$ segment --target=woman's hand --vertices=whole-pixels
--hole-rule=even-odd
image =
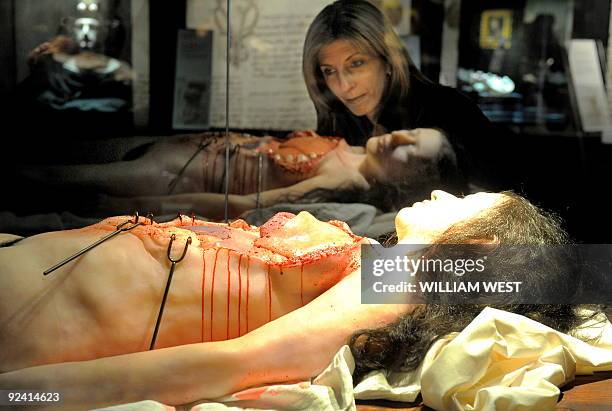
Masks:
[[[393,152],[392,156],[394,159],[407,161],[410,156],[425,159],[432,159],[438,156],[445,138],[441,132],[435,129],[429,128],[420,128],[418,129],[393,131],[389,138]]]
[[[441,132],[435,129],[429,128],[421,128],[409,130],[400,130],[379,136],[370,138],[367,143],[368,151],[373,154],[383,155],[390,155],[392,159],[400,161],[408,161],[411,156],[426,159],[435,158],[438,154],[445,138]]]
[[[391,151],[397,147],[402,146],[409,146],[417,143],[417,138],[412,134],[413,130],[400,130],[398,131],[394,131],[389,134],[385,134],[374,138],[374,139],[378,139],[377,145],[377,149],[378,153],[382,153],[386,151]]]

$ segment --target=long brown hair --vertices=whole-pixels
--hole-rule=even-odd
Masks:
[[[377,7],[365,0],[338,0],[324,8],[315,18],[311,24],[306,35],[303,52],[303,75],[308,92],[315,106],[317,114],[318,129],[335,129],[330,124],[334,121],[333,116],[340,103],[334,95],[328,88],[319,66],[319,53],[323,47],[336,40],[347,40],[354,44],[357,48],[382,59],[389,73],[386,90],[383,96],[379,109],[383,106],[391,90],[401,98],[407,96],[409,91],[409,73],[412,63],[408,54],[400,39],[395,32],[391,23]]]
[[[569,332],[586,320],[591,318],[602,309],[598,306],[589,306],[590,311],[584,310],[585,306],[577,306],[565,304],[520,304],[508,299],[496,304],[479,302],[477,297],[470,299],[469,304],[450,304],[440,292],[441,297],[401,317],[393,323],[381,328],[357,331],[348,342],[356,362],[355,383],[369,371],[379,369],[410,371],[416,369],[433,343],[449,333],[462,331],[485,307],[489,306],[529,317],[561,332]],[[576,290],[576,272],[561,253],[556,253],[540,256],[534,262],[539,269],[533,270],[533,264],[525,264],[524,255],[518,256],[502,251],[496,255],[489,254],[490,245],[480,241],[495,238],[499,245],[544,245],[567,244],[569,240],[558,219],[553,215],[539,209],[524,198],[512,193],[505,192],[505,200],[474,218],[451,227],[434,242],[434,256],[436,247],[441,244],[473,244],[484,247],[482,252],[489,255],[486,276],[502,281],[528,280],[527,284],[537,284],[532,292],[535,297],[553,289],[560,300],[569,301]],[[452,280],[452,273],[446,278],[441,278],[440,273],[420,273],[425,276],[436,275],[440,281]]]

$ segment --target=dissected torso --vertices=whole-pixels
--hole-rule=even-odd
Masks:
[[[184,259],[176,265],[155,348],[206,341],[230,339],[246,333],[311,301],[357,267],[361,238],[354,235],[340,222],[322,223],[307,213],[278,215],[260,228],[251,227],[240,220],[229,225],[204,222],[186,217],[162,224],[145,224],[115,237],[47,276],[43,276],[43,271],[107,234],[131,217],[114,217],[83,229],[48,233],[26,239],[13,246],[0,249],[0,372],[40,364],[90,359],[148,349],[170,267],[167,254],[170,235],[175,234],[171,255],[178,259],[189,236],[192,240]]]
[[[336,149],[342,140],[338,138],[310,135],[293,137],[283,141],[269,136],[259,137],[244,134],[230,133],[229,166],[230,177],[229,192],[235,194],[248,194],[291,185],[317,175],[317,167],[327,154]],[[167,176],[175,179],[185,165],[189,150],[196,152],[200,146],[199,152],[179,178],[178,184],[174,193],[185,192],[203,192],[222,193],[225,189],[224,183],[226,143],[224,135],[205,134],[184,136],[161,144],[155,148],[152,154],[159,158],[158,164],[168,164]],[[175,161],[167,159],[170,154],[185,151],[184,155],[177,156]]]

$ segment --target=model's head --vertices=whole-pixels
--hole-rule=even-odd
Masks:
[[[362,193],[362,197],[358,201],[376,205],[380,210],[391,211],[396,211],[408,204],[428,196],[433,186],[454,192],[463,192],[466,188],[463,174],[459,168],[456,155],[448,140],[442,133],[435,129],[414,129],[400,131],[375,137],[371,137],[367,140],[365,149],[366,155],[358,170],[369,183],[370,188]]]
[[[495,193],[476,193],[461,198],[440,190],[434,190],[431,194],[431,199],[416,203],[401,210],[396,217],[396,227],[399,241],[403,243],[438,244],[493,243],[503,245],[520,245],[564,244],[567,240],[566,234],[561,228],[556,218],[533,205],[528,200],[511,192]]]
[[[465,197],[459,197],[441,190],[433,190],[430,199],[415,203],[411,206],[401,209],[396,218],[396,229],[399,242],[410,244],[431,244],[440,240],[442,236],[450,233],[460,232],[459,227],[465,226],[472,227],[481,225],[476,223],[482,218],[493,213],[496,208],[501,206],[507,199],[505,194],[483,192],[469,195]]]
[[[428,194],[432,187],[438,187],[435,175],[441,167],[439,163],[441,159],[446,159],[452,163],[456,164],[456,156],[452,147],[445,135],[437,129],[427,128],[419,128],[408,130],[400,130],[389,134],[385,134],[368,138],[365,147],[366,156],[360,167],[360,173],[373,185],[379,183],[387,184],[406,181],[412,184],[419,184],[423,179],[428,180],[429,189],[419,199]],[[409,202],[405,201],[402,206]]]
[[[556,217],[538,208],[525,199],[513,193],[479,193],[460,198],[435,190],[430,199],[401,210],[396,222],[401,242],[426,241],[433,244],[424,251],[425,258],[444,261],[449,258],[456,260],[456,251],[467,250],[487,257],[483,273],[470,272],[469,281],[520,281],[526,289],[519,294],[513,292],[494,297],[486,293],[470,292],[463,300],[454,293],[432,293],[424,298],[425,304],[418,306],[414,311],[399,318],[396,322],[380,328],[356,332],[348,341],[356,361],[355,381],[372,369],[407,370],[416,369],[435,340],[453,332],[460,332],[487,306],[523,315],[562,332],[569,332],[592,315],[578,306],[568,305],[580,285],[580,268],[570,246],[559,247],[568,243],[568,238]],[[419,281],[454,282],[458,278],[453,271],[421,271],[417,274]],[[558,304],[550,304],[551,295],[558,299]],[[461,248],[457,244],[469,245]]]
[[[356,116],[367,116],[372,120],[376,118],[389,90],[393,90],[403,96],[408,94],[408,82],[409,58],[407,53],[391,24],[379,9],[366,0],[339,0],[324,8],[316,17],[309,27],[305,41],[303,55],[303,71],[307,89],[319,115],[336,110],[340,103]]]
[[[427,295],[425,300],[431,303],[456,303],[465,299],[464,303],[477,304],[549,303],[553,299],[561,301],[571,301],[581,275],[573,247],[565,246],[569,239],[555,217],[538,208],[525,199],[513,193],[477,193],[460,198],[436,189],[430,199],[401,210],[396,220],[398,235],[401,243],[432,244],[423,254],[429,259],[463,261],[483,258],[486,263],[481,270],[475,271],[465,278],[463,272],[424,270],[418,274],[420,280],[450,282],[482,282],[486,281],[521,282],[526,288],[519,294],[512,293],[493,296],[485,293],[471,293],[459,297],[438,293]]]

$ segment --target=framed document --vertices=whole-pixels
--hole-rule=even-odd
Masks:
[[[191,30],[179,30],[177,43],[176,71],[173,116],[173,129],[204,129],[209,127],[210,123],[211,80],[212,72],[212,57],[213,35],[211,31]]]

